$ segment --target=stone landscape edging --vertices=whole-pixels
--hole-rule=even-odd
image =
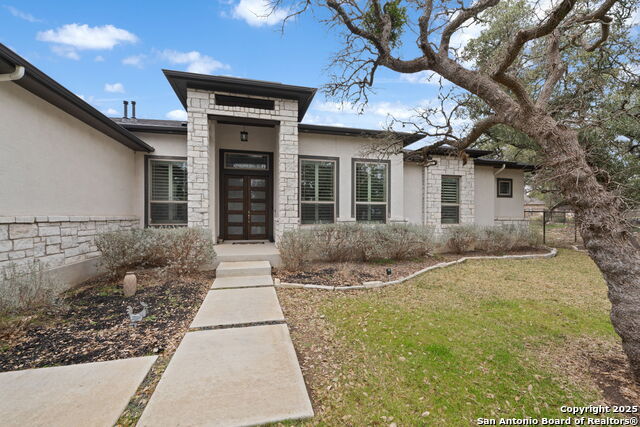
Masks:
[[[360,285],[352,286],[333,286],[313,284],[305,284],[282,282],[276,279],[275,286],[283,288],[313,289],[328,290],[353,290],[372,289],[401,284],[422,274],[432,270],[443,268],[462,263],[468,260],[503,259],[520,259],[551,258],[557,256],[557,248],[549,248],[549,252],[542,254],[509,255],[497,256],[480,256],[464,257],[454,261],[444,262],[430,266],[404,277],[396,280],[385,282],[366,282]]]

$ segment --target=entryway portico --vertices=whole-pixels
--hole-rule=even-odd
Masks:
[[[295,229],[299,226],[298,175],[298,123],[304,115],[317,89],[267,82],[196,74],[164,70],[165,74],[188,113],[187,148],[188,194],[188,225],[209,228],[215,240],[277,240],[287,230]]]

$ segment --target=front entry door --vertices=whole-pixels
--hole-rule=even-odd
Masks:
[[[224,216],[223,220],[224,238],[228,240],[263,240],[268,238],[269,196],[269,179],[265,176],[224,175]]]

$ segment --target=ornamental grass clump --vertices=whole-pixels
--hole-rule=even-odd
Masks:
[[[42,308],[49,308],[62,305],[63,301],[61,294],[63,290],[63,284],[46,272],[46,266],[36,260],[21,264],[11,263],[0,270],[0,314],[13,313],[25,310],[36,310]]]

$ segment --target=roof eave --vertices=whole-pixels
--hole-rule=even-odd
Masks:
[[[12,82],[21,87],[104,134],[135,151],[150,152],[155,151],[152,147],[121,126],[116,123],[76,95],[58,83],[43,72],[5,46],[0,43],[0,72],[10,71],[17,65],[25,67],[25,75],[20,79]]]
[[[308,87],[287,85],[276,83],[220,76],[216,76],[163,69],[162,71],[185,109],[188,110],[187,99],[187,88],[229,92],[250,95],[263,96],[277,98],[290,99],[298,101],[298,121],[302,120],[308,109],[310,104],[318,89]],[[180,84],[181,80],[185,84]]]

